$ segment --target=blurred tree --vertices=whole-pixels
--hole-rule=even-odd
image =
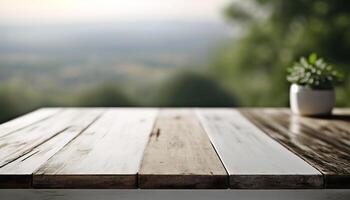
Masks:
[[[65,92],[64,94],[57,90],[42,92],[38,92],[31,89],[22,83],[11,83],[0,87],[0,123],[4,122],[21,115],[41,107],[62,106],[90,106],[101,107],[124,106],[134,106],[135,104],[117,87],[112,84],[104,84],[96,86],[95,88],[89,89],[79,94],[75,95]],[[59,94],[61,97],[57,98]]]
[[[194,106],[197,107],[218,107],[233,106],[237,106],[236,100],[229,94],[217,83],[210,78],[202,75],[191,72],[183,72],[175,75],[167,82],[163,84],[157,95],[155,102],[157,106],[163,106],[186,107]]]
[[[291,66],[299,57],[315,52],[326,59],[326,61],[333,64],[348,73],[350,69],[350,1],[344,0],[251,0],[232,3],[225,11],[228,21],[241,29],[241,36],[232,41],[227,43],[218,51],[214,57],[211,69],[218,79],[223,81],[224,85],[234,91],[242,105],[247,106],[288,106],[288,85],[285,79],[287,67]],[[343,87],[339,88],[337,92],[337,106],[350,106],[350,83],[349,76]]]
[[[102,107],[110,107],[129,106],[134,106],[134,104],[131,99],[130,99],[124,94],[122,90],[112,84],[103,84],[91,89],[90,89],[82,93],[77,99],[78,99],[77,106],[81,106]]]
[[[24,86],[22,88],[21,85],[11,83],[10,84],[1,86],[0,89],[0,123],[7,121],[13,118],[21,115],[25,113],[33,110],[39,107],[40,102],[39,101],[37,94],[33,91]]]
[[[4,122],[18,115],[19,113],[18,109],[16,109],[16,106],[12,100],[11,96],[2,91],[0,93],[0,122]]]

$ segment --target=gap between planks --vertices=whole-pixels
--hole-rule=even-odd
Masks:
[[[269,136],[277,141],[309,163],[321,172],[324,177],[325,188],[350,188],[350,152],[343,146],[350,143],[350,109],[335,109],[332,115],[324,118],[310,117],[303,117],[294,115],[287,109],[259,108],[261,109],[242,109],[243,113]]]
[[[136,108],[114,109],[110,108],[102,117],[86,130],[77,138],[67,145],[56,154],[37,171],[33,176],[33,187],[38,188],[117,188],[121,189],[126,188],[137,188],[137,176],[144,149],[146,145],[157,115],[157,109]]]
[[[3,144],[4,146],[0,150],[2,160],[6,159],[6,161],[0,169],[0,186],[4,188],[27,188],[32,186],[32,174],[37,169],[64,146],[80,134],[87,127],[97,119],[102,112],[102,109],[66,109],[59,113],[52,118],[47,119],[2,138],[5,142]],[[16,146],[17,143],[20,144]]]
[[[296,155],[285,148],[277,142],[270,138],[243,116],[235,109],[197,109],[196,112],[201,122],[226,169],[230,176],[230,188],[241,189],[278,189],[319,188],[323,188],[323,179],[322,174]]]
[[[0,139],[8,135],[21,130],[41,121],[45,120],[51,117],[52,117],[61,111],[61,109],[59,108],[43,108],[34,111],[4,123],[0,125]]]
[[[195,189],[200,189],[228,188],[228,177],[225,169],[211,144],[207,135],[202,128],[192,109],[162,109],[159,114],[148,144],[145,151],[139,174],[139,187],[142,189]]]

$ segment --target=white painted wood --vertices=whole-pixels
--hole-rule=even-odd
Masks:
[[[118,109],[110,109],[97,121],[77,138],[55,155],[36,172],[33,178],[33,183],[34,187],[85,187],[136,187],[136,177],[143,154],[144,149],[146,145],[154,123],[157,113],[157,109],[138,109],[126,108],[124,109],[120,108]],[[124,179],[124,182],[118,181],[116,177],[129,178],[123,175],[131,175],[129,179]],[[103,181],[105,177],[107,180]]]
[[[36,148],[68,129],[80,129],[85,127],[100,115],[102,111],[101,109],[67,109],[62,112],[58,113],[54,118],[50,118],[46,120],[39,122],[15,132],[11,134],[6,135],[1,138],[0,145],[0,168],[31,152]]]
[[[7,122],[0,125],[0,142],[2,137],[27,127],[42,120],[44,120],[52,116],[60,111],[60,109],[58,108],[42,108],[44,109],[39,109],[17,118]]]
[[[304,181],[303,177],[310,176],[312,180],[306,180],[307,183],[299,183],[302,184],[315,184],[314,187],[320,187],[322,183],[321,173],[319,172],[303,160],[269,137],[249,121],[236,110],[232,109],[198,109],[197,114],[212,143],[220,157],[224,165],[230,176],[235,176],[236,180],[242,177],[242,185],[245,180],[249,180],[250,175],[255,177],[252,181],[256,180],[256,184],[267,184],[267,188],[270,184],[263,180],[259,183],[260,178],[259,175],[263,175],[261,179],[265,176],[273,180],[279,180],[278,177],[285,175],[306,175],[298,178]],[[290,183],[292,188],[297,183]],[[280,183],[286,187],[286,183]],[[260,185],[256,187],[264,187],[264,185]],[[230,177],[230,181],[236,181],[231,179],[234,179]],[[254,186],[253,181],[250,186]],[[276,183],[272,183],[274,188]]]
[[[230,174],[320,174],[319,172],[297,156],[269,137],[256,127],[237,111],[228,109],[214,109],[212,110],[199,110],[199,117],[204,127],[214,146],[218,152],[227,169]]]
[[[70,127],[51,139],[39,146],[33,149],[33,150],[12,162],[6,165],[0,169],[0,175],[30,175],[34,172],[65,145],[79,135],[84,129],[88,127],[90,121],[85,121],[86,123],[79,126],[75,125],[75,127]]]

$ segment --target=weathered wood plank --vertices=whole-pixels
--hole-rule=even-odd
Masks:
[[[230,187],[238,189],[271,189],[294,188],[319,188],[323,187],[323,179],[322,174],[300,158],[285,148],[277,142],[270,138],[250,122],[236,110],[232,109],[199,109],[197,113],[212,143],[219,155],[224,165],[230,176]]]
[[[0,168],[0,188],[16,188],[31,187],[32,173],[36,170],[53,155],[66,144],[79,134],[97,118],[101,112],[96,110],[67,109],[54,117],[40,122],[3,137],[1,141],[1,146],[0,150],[2,166]]]
[[[120,109],[109,109],[102,117],[86,130],[77,138],[55,155],[34,174],[33,181],[34,188],[137,188],[137,174],[143,154],[144,149],[146,145],[154,123],[157,113],[157,109]]]
[[[0,168],[20,157],[24,154],[40,145],[58,134],[68,128],[72,121],[77,121],[81,120],[81,115],[84,110],[78,109],[68,109],[63,112],[59,113],[56,117],[34,124],[31,126],[11,134],[9,134],[1,138],[0,155]]]
[[[15,190],[7,189],[2,189],[0,192],[1,199],[8,200],[350,200],[350,190],[343,189],[333,190],[308,189],[306,190],[226,190],[140,190],[136,189],[130,190],[120,190],[116,189],[108,190],[84,189],[33,189],[35,190],[27,189],[19,189]]]
[[[139,188],[224,188],[228,187],[228,176],[219,158],[210,143],[209,139],[196,118],[193,110],[165,109],[160,112],[148,144],[146,148],[139,175]]]
[[[327,118],[320,118],[302,117],[291,114],[288,109],[248,109],[241,111],[267,134],[285,146],[308,162],[313,166],[324,174],[326,188],[350,188],[350,153],[349,149],[350,133],[350,112],[343,111],[341,115],[337,114]]]
[[[7,122],[0,125],[0,141],[2,137],[20,130],[40,121],[47,119],[58,113],[61,110],[58,108],[45,108],[43,109],[39,109],[22,116]]]

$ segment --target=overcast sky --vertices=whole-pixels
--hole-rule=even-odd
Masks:
[[[222,17],[220,12],[229,0],[0,0],[0,22],[5,23],[63,23],[104,21],[109,20],[119,21],[136,20],[187,20],[192,21],[196,20],[209,21],[221,21]]]

